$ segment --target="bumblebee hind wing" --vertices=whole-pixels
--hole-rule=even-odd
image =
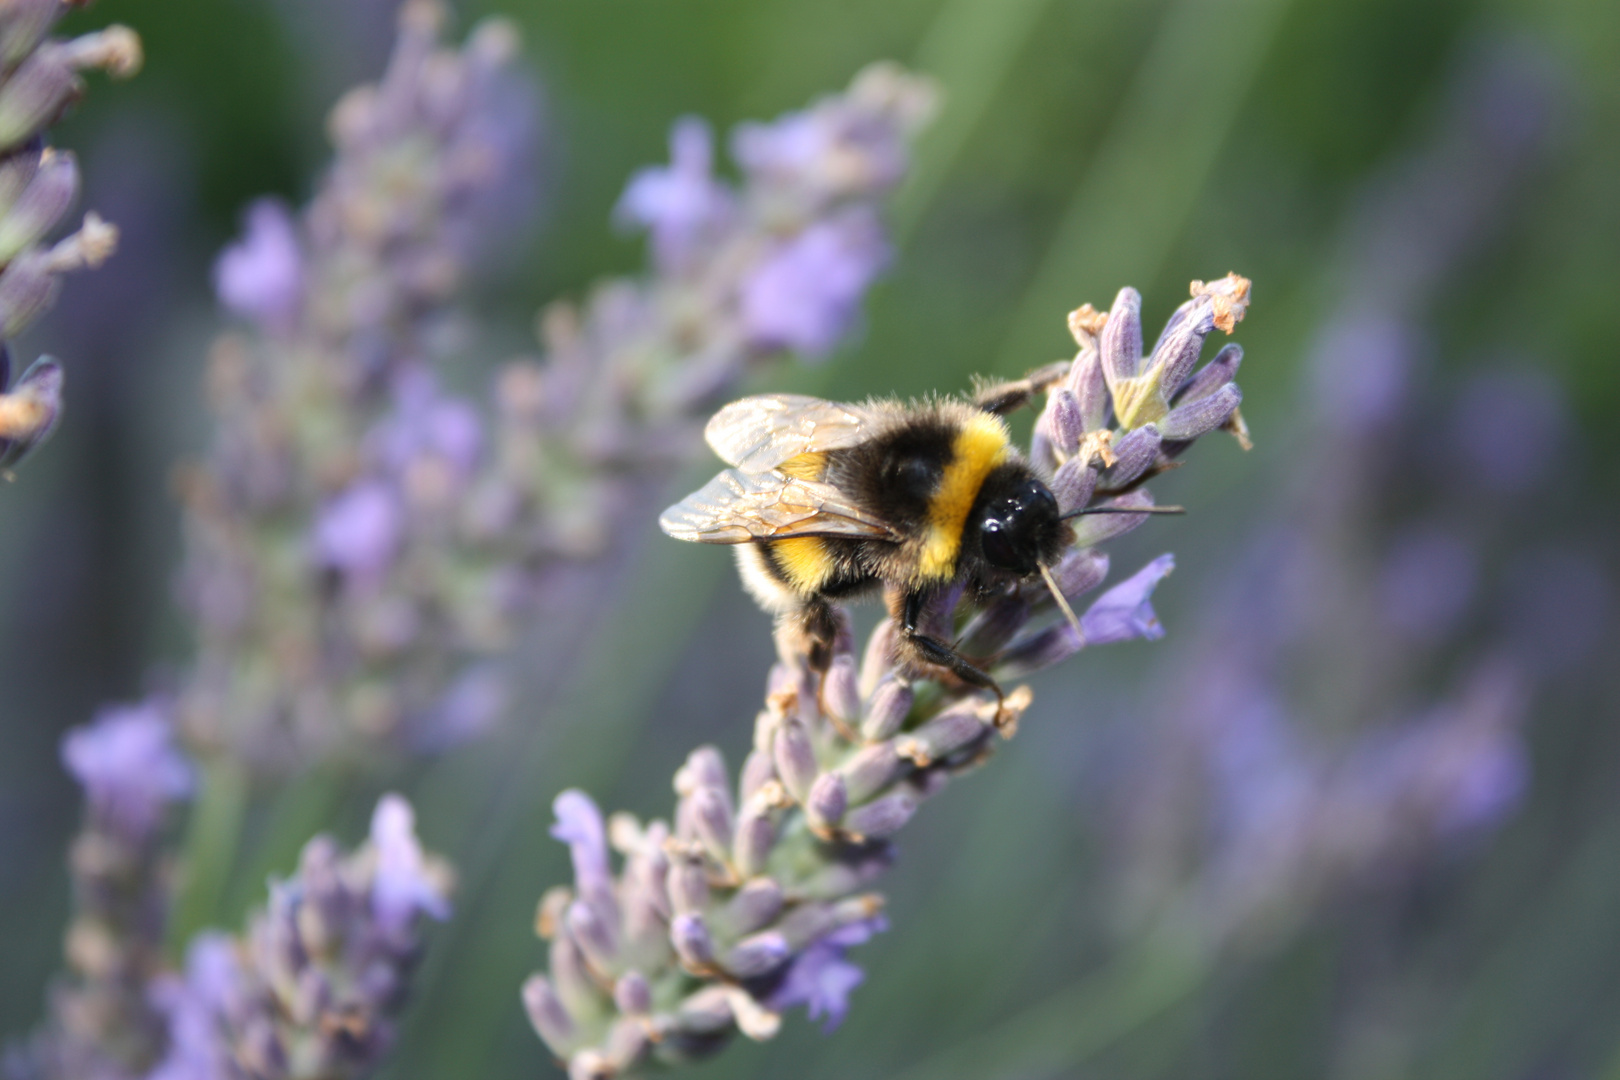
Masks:
[[[769,394],[744,398],[726,405],[711,418],[705,429],[705,439],[720,458],[745,473],[762,474],[803,453],[824,451],[852,446],[867,439],[879,414],[874,408],[835,402],[797,394]]]
[[[723,471],[701,489],[666,510],[658,519],[662,531],[675,538],[694,542],[730,544],[813,535],[893,541],[898,537],[888,525],[858,506],[832,486],[815,481],[792,478],[778,472],[751,473],[735,469]]]

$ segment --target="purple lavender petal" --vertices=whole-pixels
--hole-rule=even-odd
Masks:
[[[808,1019],[815,1020],[824,1017],[823,1031],[828,1034],[839,1026],[847,1014],[850,994],[864,979],[864,971],[844,958],[846,949],[864,943],[877,933],[887,929],[887,920],[878,916],[843,926],[810,945],[792,964],[782,982],[768,999],[768,1006],[778,1012],[800,1005],[806,1005]]]
[[[862,209],[853,209],[834,218],[815,223],[765,257],[741,287],[741,313],[746,333],[760,349],[788,348],[811,358],[823,358],[843,337],[855,319],[862,294],[889,260],[890,250],[875,215]]]
[[[377,854],[377,866],[372,886],[371,901],[374,918],[383,932],[397,938],[405,935],[419,912],[441,921],[449,916],[450,906],[441,886],[428,871],[423,851],[414,831],[414,810],[402,796],[388,793],[378,802],[371,823],[370,838]]]
[[[63,740],[61,751],[63,763],[85,789],[93,811],[115,826],[137,835],[151,832],[170,803],[188,797],[193,789],[193,769],[177,745],[168,715],[159,704],[148,702],[132,706],[117,706],[103,710],[92,724],[70,730]]]
[[[243,991],[243,975],[233,941],[224,933],[206,932],[194,939],[188,949],[185,977],[167,975],[154,982],[148,993],[154,1006],[167,1017],[168,1045],[165,1056],[147,1076],[147,1080],[210,1080],[237,1075],[233,1056],[224,1017],[239,1007]]]
[[[394,556],[401,537],[403,512],[393,491],[380,481],[363,481],[330,501],[320,511],[313,526],[313,545],[317,562],[361,579],[370,580],[381,576]]]
[[[605,827],[600,811],[590,797],[581,791],[570,789],[559,794],[552,805],[558,821],[550,829],[551,836],[569,845],[576,880],[583,894],[612,889]]]
[[[1081,617],[1081,626],[1089,645],[1108,644],[1138,638],[1156,640],[1164,637],[1164,631],[1151,605],[1151,596],[1156,587],[1174,568],[1174,555],[1164,554],[1153,560],[1130,578],[1104,593]]]
[[[712,176],[713,140],[709,126],[699,118],[687,117],[676,122],[670,134],[670,166],[644,169],[632,178],[613,213],[621,224],[646,228],[651,235],[655,260],[661,268],[676,270],[690,265],[706,243],[734,213],[734,197],[729,189]]]
[[[294,219],[285,205],[273,199],[255,201],[246,213],[244,237],[224,249],[214,265],[214,281],[217,297],[226,308],[256,323],[268,332],[283,333],[295,325],[302,302],[305,272],[303,255]]]

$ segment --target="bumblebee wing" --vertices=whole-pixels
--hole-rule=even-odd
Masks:
[[[701,489],[665,511],[658,522],[665,533],[678,539],[709,543],[735,544],[757,539],[776,539],[812,535],[895,540],[897,535],[878,518],[856,505],[833,486],[815,481],[790,478],[779,472],[750,473],[735,469],[723,471]]]
[[[848,447],[866,439],[880,414],[876,409],[793,394],[771,394],[743,398],[724,407],[711,418],[704,431],[707,442],[722,459],[745,473],[763,473],[800,454]]]

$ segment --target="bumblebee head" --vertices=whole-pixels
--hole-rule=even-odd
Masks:
[[[1063,524],[1056,498],[1042,482],[1021,468],[1011,475],[992,476],[982,491],[980,500],[968,522],[968,529],[975,535],[984,561],[994,568],[1023,576],[1031,575],[1060,556],[1072,537],[1070,530]]]

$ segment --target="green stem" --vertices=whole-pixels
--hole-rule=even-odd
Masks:
[[[239,845],[249,797],[249,777],[241,764],[218,754],[202,763],[202,791],[192,810],[183,851],[177,896],[168,936],[171,955],[180,957],[191,938],[201,929],[217,923],[222,914],[222,905]]]

